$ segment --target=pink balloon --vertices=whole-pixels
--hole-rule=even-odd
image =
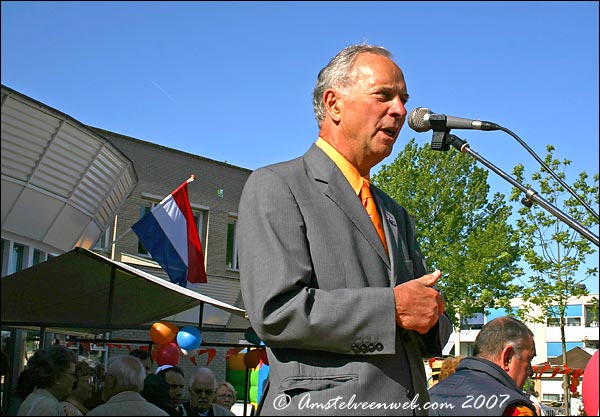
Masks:
[[[597,416],[599,409],[599,397],[598,393],[599,387],[599,351],[596,351],[589,360],[584,372],[582,383],[582,399],[587,416]]]
[[[159,366],[168,365],[177,366],[179,359],[179,346],[175,343],[171,342],[162,345],[157,352],[156,357],[156,361]]]

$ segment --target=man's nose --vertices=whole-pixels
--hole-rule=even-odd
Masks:
[[[407,114],[407,111],[404,104],[402,99],[398,96],[392,100],[392,102],[391,106],[389,110],[389,114],[395,117],[400,118],[405,118]]]

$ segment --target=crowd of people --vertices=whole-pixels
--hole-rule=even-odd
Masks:
[[[85,360],[78,361],[74,352],[63,345],[54,345],[39,350],[29,359],[26,367],[19,376],[17,386],[11,397],[5,415],[22,416],[142,416],[233,416],[231,409],[236,399],[236,390],[229,382],[219,382],[211,369],[203,367],[195,369],[188,383],[189,401],[184,402],[185,376],[181,368],[169,365],[161,366],[154,370],[152,359],[147,351],[135,350],[128,355],[118,355],[111,358],[105,370],[105,364],[99,363],[93,370]]]
[[[166,365],[155,368],[150,354],[143,350],[135,350],[128,354],[111,357],[105,370],[104,364],[98,364],[93,370],[85,360],[77,360],[73,351],[60,344],[36,351],[19,376],[16,389],[11,397],[6,415],[122,416],[128,415],[169,416],[233,416],[231,409],[236,400],[236,389],[227,381],[218,382],[213,371],[204,367],[196,368],[188,382],[189,401],[184,402],[185,372],[177,366]],[[430,403],[438,406],[428,409],[428,415],[448,416],[453,415],[540,416],[545,415],[534,392],[523,390],[525,382],[532,374],[531,361],[535,354],[533,334],[525,324],[511,317],[500,317],[485,324],[475,340],[473,355],[464,358],[449,356],[442,361],[436,383],[428,390]],[[574,394],[569,415],[583,415],[583,403]],[[486,406],[477,406],[477,398],[483,398]],[[474,399],[472,405],[464,401],[470,397]],[[92,400],[96,393],[99,400]]]

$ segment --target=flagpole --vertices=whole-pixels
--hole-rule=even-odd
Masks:
[[[114,219],[113,230],[112,237],[113,241],[111,244],[111,260],[115,260],[115,259],[116,239],[115,241],[117,230],[118,214],[115,214]]]
[[[115,244],[119,241],[125,236],[132,231],[133,231],[130,226],[128,229],[117,238],[115,239],[113,234],[113,241],[109,244],[113,247],[113,252],[114,250]],[[191,174],[189,178],[186,181],[188,184],[192,182],[196,179],[196,175],[195,174]],[[114,234],[116,234],[116,225],[114,229],[115,233]]]

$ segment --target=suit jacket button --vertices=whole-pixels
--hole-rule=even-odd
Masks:
[[[366,353],[368,352],[368,348],[367,344],[361,344],[360,348],[362,353]]]
[[[352,351],[356,353],[360,353],[360,347],[355,343],[354,342],[351,346]]]
[[[375,349],[378,351],[382,351],[384,347],[382,343],[378,343],[375,345]]]
[[[375,345],[373,343],[369,343],[368,346],[369,353],[370,352],[374,352],[375,350]]]

